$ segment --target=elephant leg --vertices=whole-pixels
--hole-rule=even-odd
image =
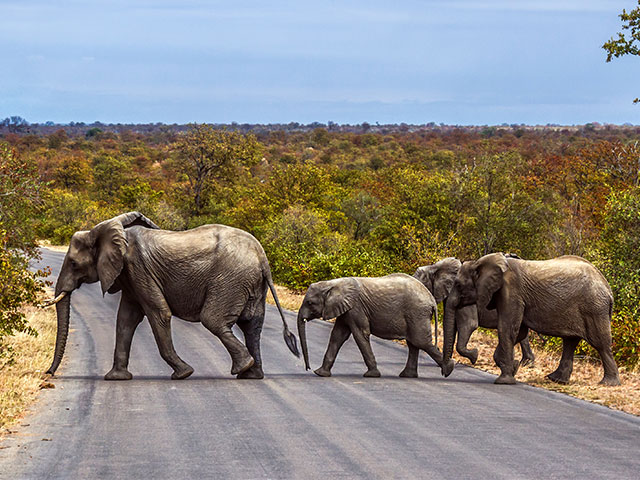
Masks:
[[[417,370],[418,364],[419,348],[413,345],[411,342],[407,341],[408,351],[408,356],[406,364],[404,370],[398,375],[401,377],[418,378],[418,372]]]
[[[563,347],[562,356],[558,368],[552,373],[546,376],[548,379],[557,383],[564,384],[568,384],[573,368],[574,351],[581,339],[578,337],[563,337]]]
[[[422,319],[423,317],[419,316],[411,316],[407,317],[407,343],[412,344],[419,349],[424,351],[440,366],[442,366],[442,354],[438,348],[433,343],[430,329],[430,325],[425,323]]]
[[[471,335],[476,330],[475,326],[471,325],[463,325],[458,328],[458,336],[456,346],[456,350],[460,355],[469,359],[472,364],[476,363],[478,355],[478,351],[476,348],[472,349],[468,349],[467,345]]]
[[[237,324],[244,334],[246,347],[254,360],[253,366],[238,375],[237,378],[242,379],[260,379],[264,378],[264,374],[262,366],[260,347],[260,341],[264,319],[264,315],[261,317],[257,316],[249,320],[239,320]]]
[[[337,318],[330,335],[330,338],[328,346],[324,356],[322,366],[313,372],[319,376],[326,377],[331,376],[331,369],[339,351],[342,346],[349,337],[351,333],[351,331],[343,319]]]
[[[498,317],[498,335],[499,341],[493,357],[495,362],[500,369],[501,373],[494,383],[499,384],[516,384],[515,375],[520,364],[514,360],[514,346],[521,331],[523,310],[523,305],[507,305],[503,312],[499,312]]]
[[[520,345],[522,356],[520,363],[521,367],[529,365],[529,366],[533,366],[535,360],[535,356],[530,345],[528,334],[525,338],[520,341]]]
[[[352,329],[352,333],[366,365],[368,369],[365,373],[363,377],[380,377],[381,375],[377,367],[377,363],[370,343],[370,333],[364,331],[355,324]]]
[[[135,331],[137,327],[144,318],[144,312],[137,303],[130,300],[123,294],[119,307],[117,316],[116,337],[113,366],[111,370],[104,376],[105,380],[130,380],[132,376],[128,369],[129,358],[132,339]]]
[[[161,356],[173,369],[172,379],[185,379],[193,373],[193,368],[181,359],[175,351],[172,340],[171,333],[171,311],[167,308],[157,311],[152,311],[146,312],[148,318]]]
[[[604,370],[604,375],[599,384],[614,386],[620,385],[620,381],[618,368],[613,355],[611,347],[611,336],[610,331],[608,331],[594,338],[594,335],[588,337],[587,341],[597,350],[602,362]],[[608,325],[609,320],[607,315],[606,324]]]
[[[201,318],[204,326],[219,338],[231,356],[232,362],[231,374],[234,375],[240,374],[254,366],[255,360],[250,354],[248,349],[232,332],[231,327],[235,322],[235,317],[231,317],[225,318],[221,321],[215,318]]]

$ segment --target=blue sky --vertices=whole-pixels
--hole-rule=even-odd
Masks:
[[[0,1],[0,118],[17,114],[32,122],[201,122],[240,123],[301,122],[373,123],[526,124],[640,123],[640,106],[631,103],[640,93],[640,57],[624,57],[607,64],[601,45],[620,29],[619,12],[636,7],[636,0],[615,0],[375,1],[260,1],[148,0]]]

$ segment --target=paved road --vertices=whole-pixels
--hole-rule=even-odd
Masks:
[[[640,471],[640,419],[558,394],[522,385],[494,386],[492,375],[460,366],[445,380],[434,363],[422,356],[419,379],[401,379],[396,376],[403,367],[407,352],[396,343],[374,340],[374,346],[383,378],[363,379],[364,365],[353,340],[343,346],[330,379],[320,378],[304,370],[302,362],[291,355],[282,341],[280,322],[273,307],[268,310],[262,343],[266,377],[263,381],[238,381],[229,376],[230,360],[220,342],[200,325],[174,320],[174,341],[179,354],[196,369],[194,375],[185,381],[170,381],[170,370],[159,355],[147,322],[140,326],[134,337],[130,367],[135,379],[128,382],[106,382],[101,378],[111,366],[117,296],[101,297],[98,284],[84,286],[72,296],[71,333],[65,360],[55,380],[56,388],[43,391],[34,411],[17,433],[6,440],[0,450],[0,479],[61,479],[120,478],[125,479],[270,478],[274,479],[375,478],[507,478],[637,478]],[[308,327],[312,365],[319,366],[331,325],[313,321]],[[43,260],[57,275],[63,254],[45,251]]]

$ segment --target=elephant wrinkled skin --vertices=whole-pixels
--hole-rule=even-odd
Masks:
[[[406,366],[399,376],[406,377],[418,377],[417,366],[419,350],[424,350],[442,367],[442,354],[432,342],[430,320],[436,312],[436,305],[433,296],[418,280],[405,274],[393,274],[376,278],[364,277],[348,277],[313,283],[308,289],[298,313],[297,323],[306,369],[310,369],[306,339],[305,322],[317,318],[329,319],[336,318],[321,368],[314,371],[317,375],[326,377],[331,375],[331,370],[339,350],[352,333],[368,369],[364,377],[379,377],[380,373],[370,343],[370,334],[385,339],[406,339],[409,351]]]
[[[601,273],[585,259],[575,256],[565,256],[543,261],[531,261],[508,257],[501,253],[494,253],[462,265],[446,302],[444,326],[444,344],[443,361],[449,359],[452,353],[455,331],[455,314],[458,309],[475,304],[481,309],[497,310],[499,342],[494,354],[494,360],[502,372],[495,383],[514,384],[518,363],[514,361],[514,344],[522,340],[530,329],[544,335],[561,337],[563,341],[563,351],[559,366],[548,378],[559,383],[568,383],[572,372],[574,351],[580,340],[584,339],[597,350],[601,358],[604,370],[602,385],[620,385],[618,369],[612,353],[611,320],[613,297],[609,284]],[[442,374],[447,376],[452,372],[443,367]]]
[[[472,334],[479,327],[491,329],[498,329],[498,319],[496,310],[482,309],[480,312],[475,304],[456,309],[455,318],[455,334],[457,337],[456,352],[470,360],[472,364],[476,363],[478,355],[478,349],[469,349],[467,345]],[[446,312],[446,301],[453,286],[455,278],[462,264],[457,258],[448,257],[430,265],[419,267],[412,275],[419,280],[431,291],[437,303],[443,303]],[[534,363],[535,357],[529,343],[528,335],[519,343],[522,351],[522,357],[520,361],[520,366],[530,365]],[[437,337],[437,322],[436,324],[436,339]],[[513,258],[518,258],[512,255]]]
[[[149,321],[162,358],[173,368],[172,379],[187,378],[194,370],[175,353],[171,336],[171,315],[187,321],[199,322],[220,339],[230,354],[232,361],[231,373],[241,378],[263,378],[260,339],[264,318],[267,289],[271,290],[282,317],[285,341],[292,352],[299,356],[294,335],[289,332],[274,289],[268,262],[260,243],[247,232],[222,225],[205,225],[188,231],[178,232],[161,230],[150,220],[138,212],[130,212],[102,222],[91,230],[76,232],[72,237],[55,289],[58,326],[54,358],[48,373],[54,374],[62,359],[68,334],[70,298],[72,292],[84,283],[100,282],[103,294],[121,291],[122,295],[117,315],[116,338],[113,367],[104,377],[108,380],[127,380],[133,378],[128,368],[131,343],[135,330],[146,315]],[[246,345],[239,341],[230,328],[236,323],[243,332]]]

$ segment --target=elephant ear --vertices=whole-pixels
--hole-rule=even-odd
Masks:
[[[500,253],[485,255],[477,261],[476,267],[477,279],[476,277],[477,303],[480,308],[484,308],[491,310],[496,308],[495,295],[502,287],[504,280],[504,273],[508,270],[508,266],[505,256]]]
[[[358,281],[354,278],[350,277],[341,279],[333,284],[327,291],[325,295],[324,307],[322,314],[323,319],[327,320],[332,318],[336,318],[343,314],[355,306],[359,290],[359,286]]]
[[[461,262],[457,259],[453,257],[448,257],[436,263],[434,266],[438,266],[433,279],[433,288],[432,292],[437,303],[443,302],[448,296],[453,286],[457,274],[461,266]]]
[[[419,280],[429,291],[433,293],[433,281],[431,269],[431,266],[423,266],[417,268],[413,275],[413,277]]]
[[[161,228],[140,212],[133,211],[117,216],[110,220],[120,222],[124,229],[137,225],[153,229],[157,229]]]
[[[89,232],[90,242],[96,252],[97,258],[96,264],[103,295],[107,292],[114,293],[118,290],[112,288],[116,279],[120,274],[124,265],[124,258],[127,248],[127,241],[124,230],[129,227],[137,225],[155,229],[159,228],[157,225],[139,212],[129,212],[100,223]]]

